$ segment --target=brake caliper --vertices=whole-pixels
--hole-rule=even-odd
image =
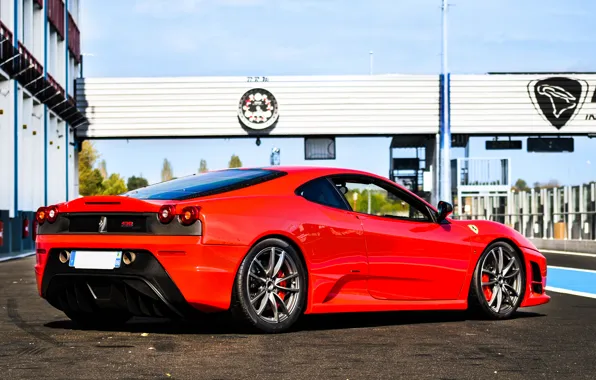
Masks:
[[[489,302],[491,299],[493,294],[492,287],[493,286],[487,285],[485,286],[482,287],[482,289],[485,297]],[[490,280],[488,274],[482,274],[482,282],[489,282]]]

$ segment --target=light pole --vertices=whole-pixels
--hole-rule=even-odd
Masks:
[[[447,57],[448,53],[447,17],[448,5],[447,0],[442,0],[442,65],[441,73],[443,83],[442,90],[442,116],[440,128],[440,152],[441,158],[440,177],[440,199],[445,201],[451,203],[451,171],[450,156],[451,142],[450,119],[450,102],[449,97],[450,77],[448,71],[448,61]]]
[[[372,50],[370,51],[369,52],[369,74],[372,75],[373,75],[373,62],[374,64],[373,58],[373,54],[374,54]]]

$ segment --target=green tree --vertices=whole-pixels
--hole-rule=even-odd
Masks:
[[[173,179],[173,170],[170,162],[166,159],[164,159],[164,160],[161,172],[161,178],[162,182],[168,181],[172,179]]]
[[[127,188],[123,178],[121,178],[119,174],[113,173],[103,183],[103,188],[102,195],[118,195],[126,192]]]
[[[82,196],[89,196],[101,194],[103,190],[103,178],[100,171],[97,169],[86,169],[84,170],[80,170],[79,175],[79,194]]]
[[[237,168],[242,167],[242,163],[240,159],[237,155],[233,154],[229,162],[229,168]]]
[[[148,186],[148,182],[147,179],[143,178],[142,175],[138,177],[134,176],[129,177],[127,183],[127,187],[129,191]]]
[[[208,169],[206,160],[202,159],[200,161],[199,173],[204,173],[208,172]]]
[[[529,191],[530,189],[528,186],[526,181],[522,179],[518,179],[515,183],[513,189],[519,191]]]
[[[81,151],[78,158],[79,162],[79,195],[86,196],[101,194],[103,190],[103,178],[100,170],[94,168],[94,166],[99,156],[99,155],[92,143],[88,141],[83,141]]]

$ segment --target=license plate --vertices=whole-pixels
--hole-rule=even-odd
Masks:
[[[69,266],[78,269],[102,269],[107,270],[119,268],[121,264],[122,255],[122,251],[71,251]]]

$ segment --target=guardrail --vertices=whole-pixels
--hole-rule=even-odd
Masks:
[[[468,215],[455,215],[454,218],[461,220],[490,220],[510,226],[528,238],[537,238],[563,240],[596,240],[596,211],[586,211],[584,212],[566,212],[552,213],[552,218],[545,218],[543,214],[537,213],[521,213],[503,214],[495,213],[488,216],[484,214]]]

